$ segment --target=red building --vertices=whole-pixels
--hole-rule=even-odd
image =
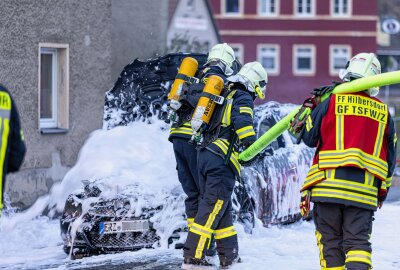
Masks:
[[[235,50],[242,63],[258,60],[264,65],[269,75],[268,99],[283,102],[301,103],[307,96],[312,89],[321,85],[329,84],[333,80],[338,80],[338,71],[344,67],[348,59],[353,55],[360,52],[375,52],[377,48],[376,42],[377,22],[377,0],[245,0],[211,0],[210,2],[222,41],[229,43]]]

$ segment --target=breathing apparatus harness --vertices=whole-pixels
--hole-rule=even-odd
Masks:
[[[181,107],[176,111],[177,115],[176,119],[173,122],[173,127],[180,127],[183,123],[191,121],[193,114],[201,97],[205,97],[210,99],[214,102],[218,104],[222,104],[224,100],[223,96],[216,95],[204,90],[210,77],[203,77],[208,73],[213,73],[210,67],[205,67],[196,72],[195,77],[189,77],[184,75],[178,74],[176,78],[181,78],[185,80],[182,86],[181,92],[178,100],[181,105]]]
[[[306,99],[297,113],[290,122],[289,131],[297,137],[297,144],[299,144],[302,138],[305,131],[305,124],[308,117],[311,113],[321,102],[321,96],[327,93],[332,92],[335,87],[341,84],[341,82],[337,82],[333,81],[331,85],[324,86],[317,88],[313,89],[311,93],[312,95],[311,97]]]
[[[226,163],[228,163],[234,147],[237,142],[237,136],[231,126],[222,127],[222,120],[227,104],[233,97],[236,91],[231,91],[232,84],[225,86],[225,80],[217,74],[221,72],[224,73],[223,66],[217,65],[213,62],[208,63],[204,68],[197,70],[198,67],[192,59],[188,60],[185,58],[182,63],[176,76],[169,97],[169,104],[168,106],[170,111],[168,121],[172,121],[172,127],[179,127],[184,123],[190,121],[193,130],[193,134],[189,143],[195,144],[200,148],[206,147],[211,143],[219,138],[227,139],[230,143],[226,159]],[[212,73],[209,69],[221,69]],[[216,74],[204,77],[207,73]]]

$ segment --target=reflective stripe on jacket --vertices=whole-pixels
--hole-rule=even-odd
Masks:
[[[374,210],[376,210],[378,189],[382,181],[369,172],[369,171],[354,167],[340,167],[336,169],[328,169],[324,170],[325,176],[324,180],[317,183],[312,187],[311,192],[312,202],[326,202],[339,203]]]
[[[192,137],[193,133],[193,129],[192,131],[190,120],[189,122],[184,122],[181,126],[177,127],[171,127],[170,131],[169,140],[174,137],[183,138],[188,140]]]
[[[342,94],[333,95],[327,100],[320,104],[311,114],[307,120],[306,129],[302,140],[310,147],[318,147],[313,162],[305,181],[302,190],[313,188],[313,196],[317,196],[352,201],[376,206],[376,199],[379,187],[383,193],[390,185],[395,163],[395,156],[396,138],[393,121],[390,116],[387,106],[379,100],[364,93]],[[329,176],[326,172],[345,167],[361,169],[366,172],[365,181],[352,182],[352,173],[345,173],[344,177],[340,178]],[[374,192],[373,198],[371,193],[365,191]],[[372,179],[379,179],[376,183]]]

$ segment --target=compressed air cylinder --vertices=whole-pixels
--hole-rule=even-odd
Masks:
[[[182,60],[182,62],[178,71],[178,74],[174,81],[170,91],[168,95],[169,105],[170,108],[176,111],[180,108],[181,104],[179,101],[182,89],[182,85],[185,81],[183,77],[182,79],[182,75],[189,77],[193,77],[195,74],[198,68],[198,64],[197,60],[191,57],[187,57]]]
[[[211,98],[211,96],[207,95],[202,95],[199,100],[193,114],[191,121],[191,125],[192,129],[196,132],[200,131],[200,128],[204,125],[209,124],[214,110],[216,105],[216,104]],[[224,84],[224,80],[220,77],[215,75],[211,75],[208,79],[206,84],[203,90],[203,93],[207,93],[213,95],[218,96],[221,94]]]

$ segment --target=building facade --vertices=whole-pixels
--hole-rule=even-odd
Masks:
[[[26,1],[2,0],[0,10],[0,83],[6,86],[12,94],[19,110],[28,150],[21,171],[15,174],[7,176],[6,192],[13,204],[23,207],[31,205],[39,195],[47,194],[54,182],[61,180],[69,168],[74,165],[81,147],[91,132],[102,127],[102,122],[105,92],[112,87],[123,67],[138,57],[146,58],[165,51],[168,10],[168,1],[150,0],[112,0],[84,1],[78,0]]]
[[[382,65],[383,72],[394,71],[400,69],[400,0],[383,0],[379,2],[379,14],[378,43],[378,49],[377,53]],[[387,102],[391,102],[400,109],[400,85],[392,85],[390,86],[384,87],[382,96]]]
[[[111,19],[111,53],[112,81],[115,82],[123,68],[128,64],[137,58],[146,59],[166,53],[166,39],[169,16],[168,9],[172,4],[173,0],[162,1],[158,0],[112,0]]]
[[[377,0],[365,1],[359,0],[235,0],[212,0],[211,3],[214,15],[222,40],[233,46],[241,62],[260,61],[269,73],[269,85],[267,91],[267,99],[283,102],[301,103],[313,88],[328,84],[333,80],[338,80],[339,70],[344,67],[350,56],[360,52],[376,52],[377,18]]]
[[[387,72],[400,70],[400,0],[383,0],[379,2],[379,19],[380,19],[378,31],[378,49],[377,53],[382,66],[382,72]],[[380,88],[379,98],[389,105],[389,108],[396,124],[397,135],[399,138],[400,124],[400,84],[394,84],[396,85],[385,86]],[[394,186],[397,186],[398,192],[397,194],[400,194],[400,177],[396,176],[394,178]],[[400,147],[397,147],[397,154],[400,158]],[[397,163],[400,163],[399,157]]]
[[[213,17],[208,0],[181,0],[179,1],[173,0],[170,5],[174,7],[174,11],[171,14],[171,18],[167,34],[167,47],[169,52],[186,52],[207,53],[212,46],[220,42],[220,38]]]

